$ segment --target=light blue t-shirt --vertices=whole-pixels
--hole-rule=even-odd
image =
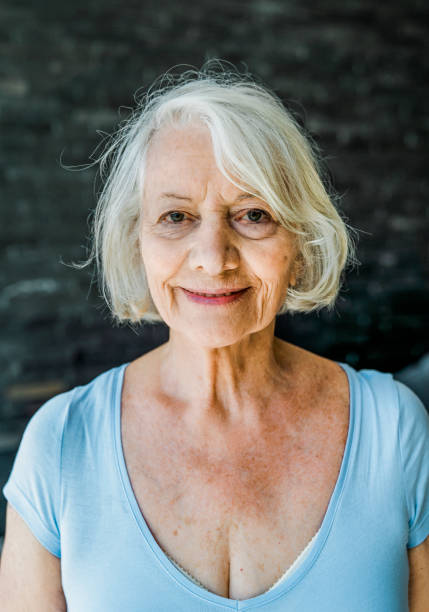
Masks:
[[[125,364],[101,374],[88,384],[56,396],[42,406],[27,425],[10,477],[3,490],[5,496],[26,522],[38,540],[54,555],[61,558],[63,587],[69,612],[202,612],[236,610],[263,610],[269,612],[407,612],[408,563],[406,550],[419,544],[429,535],[429,417],[422,403],[410,389],[387,374],[372,370],[356,370],[340,362],[348,376],[350,388],[350,411],[349,430],[339,476],[318,535],[303,563],[272,590],[245,600],[236,600],[219,596],[195,584],[178,569],[156,542],[137,504],[126,469],[120,436],[120,399]]]

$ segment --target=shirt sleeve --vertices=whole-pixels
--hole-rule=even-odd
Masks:
[[[400,412],[399,421],[399,439],[404,477],[404,484],[409,516],[409,529],[408,548],[412,548],[423,542],[429,534],[429,415],[423,404],[414,392],[401,382],[395,381],[397,386]]]
[[[66,392],[52,398],[40,407],[27,424],[8,480],[3,489],[3,495],[26,523],[34,535],[47,550],[57,557],[61,557],[60,548],[59,515],[60,506],[61,448],[64,423],[72,392]]]

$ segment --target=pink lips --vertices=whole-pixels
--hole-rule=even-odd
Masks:
[[[230,291],[225,291],[224,294],[220,293],[217,291],[212,294],[208,294],[196,293],[183,288],[182,288],[186,296],[191,300],[198,303],[204,304],[217,305],[230,303],[240,298],[247,290],[247,288],[237,291],[232,292]]]

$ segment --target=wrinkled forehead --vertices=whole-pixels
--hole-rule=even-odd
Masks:
[[[162,191],[173,191],[194,194],[197,198],[200,191],[205,189],[208,185],[217,186],[221,191],[234,192],[243,186],[236,181],[232,182],[219,167],[215,158],[210,130],[202,122],[195,122],[184,126],[166,125],[162,127],[153,135],[147,151],[144,175],[144,196],[153,196]]]

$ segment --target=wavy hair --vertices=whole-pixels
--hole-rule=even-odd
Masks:
[[[92,249],[89,257],[79,268],[96,261],[99,273],[100,288],[114,318],[119,322],[162,321],[150,295],[140,251],[139,224],[145,173],[145,157],[154,134],[165,125],[184,125],[196,120],[206,125],[211,135],[216,163],[223,174],[232,182],[266,201],[281,224],[297,236],[299,269],[296,285],[288,288],[285,300],[278,314],[289,312],[308,312],[325,307],[332,308],[341,285],[342,275],[347,263],[355,263],[352,230],[337,212],[335,196],[329,194],[323,180],[316,146],[275,94],[246,74],[225,67],[225,62],[211,60],[200,70],[192,69],[175,76],[168,72],[138,99],[136,107],[110,138],[97,160],[104,185],[99,196],[92,223]]]

